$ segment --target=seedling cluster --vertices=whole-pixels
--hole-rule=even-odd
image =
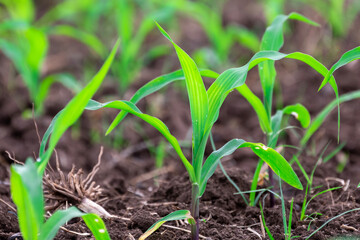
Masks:
[[[155,152],[156,167],[161,169],[168,153],[180,160],[189,177],[191,191],[188,209],[176,210],[162,217],[138,238],[142,240],[147,238],[169,221],[185,220],[190,226],[190,236],[192,240],[198,240],[203,225],[200,213],[202,208],[201,200],[206,191],[207,184],[219,166],[227,178],[238,191],[233,198],[241,197],[248,206],[259,207],[260,222],[263,232],[262,238],[276,239],[267,224],[264,208],[272,208],[278,201],[281,209],[283,238],[288,240],[298,237],[292,233],[294,218],[299,214],[299,221],[307,223],[307,236],[303,239],[309,239],[337,217],[359,210],[354,208],[331,218],[314,230],[311,224],[325,213],[309,212],[309,204],[319,198],[350,186],[345,181],[342,186],[330,187],[317,191],[314,181],[316,169],[347,147],[343,142],[326,155],[326,146],[309,172],[302,162],[302,157],[309,149],[309,142],[333,110],[337,108],[338,120],[336,127],[340,130],[340,104],[360,98],[360,90],[342,94],[334,77],[335,71],[360,57],[360,46],[344,53],[330,69],[310,55],[300,52],[285,53],[279,52],[284,44],[284,32],[288,32],[294,22],[302,26],[322,28],[319,24],[296,12],[284,15],[285,1],[262,1],[269,26],[260,39],[256,32],[243,26],[231,24],[224,27],[222,12],[226,5],[215,1],[190,1],[178,0],[167,3],[155,0],[145,2],[122,0],[109,0],[101,4],[93,0],[64,1],[54,6],[40,17],[37,18],[36,3],[31,0],[0,0],[2,16],[0,26],[0,51],[13,63],[16,73],[10,76],[14,82],[18,73],[29,92],[30,101],[34,103],[34,117],[41,118],[46,111],[45,105],[47,96],[54,82],[59,82],[72,90],[75,95],[62,110],[55,115],[41,140],[38,154],[34,159],[30,157],[23,163],[17,161],[11,165],[10,187],[22,237],[26,240],[54,239],[60,228],[73,218],[81,217],[96,239],[110,239],[111,232],[107,230],[103,219],[119,218],[125,221],[130,220],[109,213],[101,204],[105,189],[101,182],[93,180],[105,160],[101,160],[102,148],[97,163],[89,174],[85,174],[83,169],[78,169],[75,160],[70,172],[65,174],[56,153],[56,168],[52,169],[49,163],[61,138],[79,119],[85,110],[115,109],[118,113],[111,123],[107,123],[106,135],[114,132],[129,113],[157,129],[163,138]],[[300,62],[323,78],[318,91],[328,86],[334,94],[334,99],[318,113],[312,113],[299,101],[279,108],[275,106],[274,99],[283,97],[274,93],[274,89],[281,87],[277,77],[276,61],[285,62],[291,59]],[[116,42],[100,69],[89,82],[80,84],[71,73],[47,73],[43,71],[53,35],[66,36],[81,42],[103,59],[106,55],[108,42]],[[174,82],[185,82],[191,121],[191,139],[188,147],[184,147],[183,140],[174,136],[164,122],[151,114],[141,111],[139,102],[157,91],[160,95]],[[222,114],[221,108],[231,92],[245,98],[257,116],[259,129],[264,133],[264,143],[242,140],[253,136],[239,136],[226,142],[217,150],[218,143],[213,136],[213,128]],[[108,74],[115,80],[120,99],[124,99],[148,62],[153,64],[175,55],[170,46],[174,48],[181,68],[171,72],[168,62],[163,68],[166,73],[148,82],[134,91],[130,100],[97,101],[93,99]],[[221,162],[222,158],[232,155],[239,148],[249,148],[258,160],[249,189],[240,189],[227,173]],[[335,35],[339,37],[345,35],[350,27],[345,18],[354,19],[360,8],[356,0],[350,7],[341,11],[337,8],[344,5],[346,1],[330,1],[330,14],[326,15],[322,10],[321,3],[311,4],[331,25]],[[201,27],[209,41],[209,46],[197,49],[190,55],[181,47],[183,43],[175,33],[182,17],[193,19]],[[231,59],[233,49],[237,43],[246,48],[253,54],[245,64]],[[262,99],[250,89],[255,85],[247,83],[248,72],[257,66],[262,93]],[[284,190],[285,182],[302,195],[301,208],[294,195],[286,198]],[[299,145],[295,146],[286,143],[286,131],[295,131]],[[113,23],[118,40],[111,39],[109,28],[102,31],[101,21],[110,27]],[[157,40],[151,46],[152,38],[160,36],[159,31],[167,41]],[[348,13],[339,22],[333,18],[339,13]],[[20,107],[24,117],[29,117],[29,109]],[[266,188],[260,189],[259,181],[268,180]],[[300,127],[292,126],[291,116],[299,122]],[[230,106],[236,106],[237,102],[227,102]],[[308,5],[308,1],[293,0]],[[175,34],[168,34],[163,28],[168,29]],[[296,151],[284,151],[289,147]],[[213,149],[209,152],[210,142]],[[339,171],[345,169],[343,164]]]

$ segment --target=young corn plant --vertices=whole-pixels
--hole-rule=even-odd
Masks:
[[[79,30],[69,25],[54,25],[53,22],[46,22],[46,24],[41,24],[35,20],[35,7],[32,0],[10,1],[12,0],[2,0],[1,2],[4,6],[8,16],[0,22],[0,49],[13,63],[29,91],[30,99],[34,102],[36,114],[40,114],[43,110],[43,105],[51,85],[55,82],[59,82],[76,93],[81,89],[80,84],[70,74],[64,73],[53,74],[43,77],[42,69],[44,61],[48,51],[49,43],[48,39],[50,35],[60,35],[72,37],[82,42],[101,56],[105,55],[105,49],[99,40],[95,36]]]
[[[101,36],[101,40],[105,42],[117,36],[121,39],[120,51],[121,53],[119,57],[115,59],[112,69],[112,71],[117,81],[120,94],[123,95],[137,78],[141,70],[148,62],[161,56],[166,55],[169,51],[169,47],[162,45],[152,45],[148,47],[144,44],[149,35],[154,28],[153,19],[157,19],[168,23],[172,21],[171,18],[174,13],[175,9],[162,1],[160,4],[153,1],[110,0],[105,1],[87,0],[80,0],[76,1],[66,0],[57,5],[42,17],[39,21],[42,25],[50,21],[56,21],[65,19],[75,25],[83,27],[93,35]]]
[[[213,125],[218,118],[220,108],[226,97],[232,90],[244,84],[246,77],[248,71],[259,63],[270,59],[275,60],[281,59],[287,55],[276,52],[260,52],[253,57],[248,64],[240,68],[228,69],[217,78],[207,91],[200,75],[216,77],[216,73],[206,70],[199,71],[195,63],[184,50],[179,47],[162,28],[158,25],[161,32],[173,45],[177,53],[182,69],[155,79],[138,90],[130,101],[115,101],[102,104],[94,101],[89,102],[87,109],[94,110],[105,107],[108,108],[114,108],[122,110],[110,126],[107,133],[112,131],[128,113],[130,113],[144,120],[156,128],[169,142],[179,156],[187,171],[192,185],[192,191],[191,210],[180,210],[172,213],[161,219],[148,229],[140,239],[144,239],[161,226],[164,222],[179,219],[187,219],[191,225],[191,235],[192,239],[199,239],[199,205],[201,196],[204,194],[208,180],[213,174],[221,158],[232,153],[237,149],[246,147],[251,149],[254,153],[262,159],[286,182],[295,188],[302,189],[302,186],[298,178],[286,160],[277,152],[271,148],[259,143],[255,143],[247,142],[241,139],[234,139],[230,141],[217,151],[215,151],[204,161],[205,148]],[[175,80],[185,80],[189,99],[193,133],[192,150],[192,161],[190,162],[184,155],[177,139],[171,134],[166,126],[161,120],[141,112],[134,103],[146,96],[156,91]]]
[[[266,143],[268,147],[276,148],[279,135],[281,131],[282,122],[284,115],[293,115],[300,122],[302,127],[307,128],[310,122],[310,114],[304,106],[300,104],[289,105],[272,115],[272,106],[273,94],[276,76],[276,71],[274,61],[267,61],[259,64],[259,70],[260,80],[263,91],[263,102],[251,91],[249,87],[245,84],[237,88],[238,92],[248,101],[255,111],[258,117],[259,123],[262,130],[266,135]],[[305,22],[316,26],[317,24],[297,13],[292,13],[288,15],[280,15],[276,17],[271,25],[266,30],[261,42],[261,50],[266,51],[279,51],[283,44],[283,26],[286,21],[291,19]],[[259,160],[253,179],[251,187],[252,192],[250,194],[250,205],[255,205],[255,197],[258,180],[263,161]],[[310,65],[317,70],[325,74],[326,68],[312,58],[304,62]],[[270,169],[269,174],[271,182],[273,185],[272,172]],[[312,60],[315,64],[312,65]],[[272,196],[271,199],[273,201]]]
[[[115,56],[119,43],[118,41],[102,67],[86,87],[77,94],[61,112],[57,114],[44,136],[40,148],[39,157],[35,163],[29,158],[24,165],[11,165],[11,192],[12,198],[17,207],[18,220],[22,237],[26,240],[46,240],[53,239],[61,226],[74,217],[82,217],[96,239],[102,239],[106,240],[110,239],[104,223],[100,217],[93,213],[86,213],[82,212],[75,207],[72,207],[65,210],[57,210],[46,222],[44,215],[45,214],[44,207],[45,207],[43,189],[43,176],[48,162],[59,140],[63,134],[80,116],[88,102],[92,97],[101,84],[106,75]],[[45,151],[45,149],[48,142],[48,147]],[[48,141],[51,133],[51,139]]]

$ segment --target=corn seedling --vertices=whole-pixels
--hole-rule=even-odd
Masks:
[[[49,128],[46,132],[41,143],[39,154],[39,158],[35,163],[29,158],[24,165],[15,165],[11,166],[11,192],[13,200],[17,207],[19,224],[22,236],[26,240],[44,240],[53,239],[61,226],[74,217],[82,217],[89,228],[93,233],[96,239],[111,239],[101,218],[97,215],[93,213],[86,213],[82,212],[75,207],[57,211],[45,222],[44,213],[45,205],[43,191],[43,177],[47,164],[56,145],[63,134],[80,116],[89,100],[93,96],[105,77],[115,56],[119,43],[117,42],[107,60],[99,71],[84,89],[79,92],[61,112],[56,115]],[[51,133],[51,137],[47,149],[44,149]],[[90,205],[96,204],[88,199],[87,204]],[[78,184],[87,184],[87,181],[82,181]],[[84,192],[77,193],[84,196]],[[81,204],[85,205],[84,200]]]
[[[154,28],[153,19],[157,19],[160,21],[170,21],[172,14],[174,14],[174,10],[172,7],[162,6],[159,7],[151,1],[136,3],[136,1],[124,0],[113,0],[111,3],[113,14],[116,18],[117,31],[121,41],[120,49],[121,53],[120,57],[114,61],[113,71],[116,78],[118,77],[120,93],[124,94],[128,89],[129,85],[135,81],[140,71],[147,61],[151,60],[168,53],[169,49],[167,46],[161,45],[153,46],[143,54],[140,53],[145,50],[144,43],[145,40]],[[142,19],[137,27],[136,24],[140,14]],[[139,6],[141,10],[140,12],[135,11],[135,6]]]
[[[282,212],[284,231],[285,239],[287,240],[291,240],[292,236],[291,235],[291,231],[293,211],[293,206],[294,200],[292,197],[290,204],[289,215],[288,220],[287,222],[286,215],[286,211],[285,202],[283,194],[281,182],[283,180],[279,179],[280,194],[281,200]]]
[[[9,16],[0,23],[0,49],[13,63],[29,91],[30,98],[35,104],[36,113],[41,113],[43,109],[43,104],[48,93],[49,89],[54,82],[59,82],[76,93],[80,90],[80,84],[69,74],[62,73],[54,74],[44,77],[42,71],[43,64],[48,51],[49,41],[48,39],[50,35],[59,35],[68,36],[79,40],[103,56],[105,52],[100,41],[94,36],[86,33],[67,25],[52,25],[52,22],[47,22],[46,25],[40,25],[35,19],[35,8],[32,0],[23,0],[19,1],[1,0]]]
[[[177,53],[182,69],[156,79],[150,82],[138,90],[130,101],[114,101],[102,104],[94,101],[89,102],[87,109],[94,110],[105,107],[123,110],[115,119],[108,129],[108,133],[112,131],[128,113],[130,113],[144,120],[156,128],[169,142],[179,156],[189,175],[192,186],[192,196],[191,211],[185,210],[180,210],[172,213],[156,222],[140,239],[144,239],[161,226],[164,222],[179,219],[187,219],[191,225],[192,233],[192,239],[199,239],[199,202],[200,198],[204,193],[208,179],[212,176],[221,158],[234,152],[236,149],[246,147],[251,148],[254,153],[262,159],[277,173],[281,173],[281,178],[292,186],[302,189],[302,185],[296,175],[287,162],[281,155],[274,150],[260,143],[252,143],[239,139],[234,139],[230,141],[217,151],[215,151],[203,162],[205,149],[212,127],[219,115],[219,110],[228,93],[245,82],[247,72],[258,63],[269,59],[276,60],[287,56],[276,52],[261,52],[254,56],[248,64],[240,68],[229,69],[220,75],[206,92],[201,75],[212,76],[217,76],[214,72],[204,70],[200,72],[195,63],[170,37],[158,24],[158,26],[161,32],[173,45]],[[178,141],[169,131],[163,122],[156,118],[141,112],[135,105],[136,102],[147,95],[156,91],[173,81],[185,79],[189,97],[193,131],[192,158],[192,163],[190,163],[183,153]]]
[[[43,24],[50,21],[57,21],[65,18],[72,23],[85,28],[88,32],[102,36],[103,41],[107,41],[114,38],[115,33],[121,39],[120,50],[121,54],[115,60],[112,68],[112,72],[118,83],[119,92],[123,95],[128,89],[131,83],[135,81],[143,67],[150,61],[168,53],[170,48],[163,45],[150,46],[148,49],[144,42],[149,36],[154,27],[153,23],[153,19],[158,19],[159,21],[170,22],[171,17],[174,13],[174,8],[162,2],[158,4],[153,1],[110,0],[105,1],[85,0],[74,1],[70,0],[66,0],[56,6],[52,9],[39,20]],[[91,45],[96,47],[96,44]]]
[[[281,124],[284,115],[293,115],[301,124],[304,128],[308,127],[310,120],[310,116],[306,108],[300,104],[291,105],[277,111],[275,115],[272,116],[272,103],[276,74],[274,61],[267,61],[259,64],[259,72],[261,84],[263,91],[263,102],[254,94],[252,92],[245,84],[237,88],[237,89],[251,105],[257,114],[260,126],[267,138],[267,146],[270,147],[275,148],[277,144],[279,134],[281,130]],[[292,13],[288,15],[281,15],[277,16],[271,25],[266,30],[261,42],[261,50],[266,51],[277,51],[283,46],[283,24],[289,19],[299,20],[315,26],[317,24],[297,13]],[[324,67],[314,59],[308,59],[306,63],[324,75],[327,68]],[[258,179],[263,162],[261,159],[257,166],[252,183],[251,190],[256,190],[258,183]],[[250,194],[250,205],[254,205],[256,192],[252,191]],[[270,170],[269,175],[272,184],[272,173]]]
[[[292,198],[290,202],[290,206],[289,210],[288,219],[286,217],[286,210],[285,201],[282,190],[281,179],[279,179],[280,195],[269,189],[265,189],[262,193],[266,191],[270,192],[272,194],[281,200],[281,208],[283,221],[284,235],[286,240],[289,240],[293,238],[296,238],[296,236],[291,236],[292,228],[292,222],[294,206],[294,199]],[[271,240],[275,240],[269,228],[267,227],[264,214],[263,207],[265,200],[266,196],[262,199],[262,204],[260,200],[259,203],[260,211],[261,215],[261,219],[262,225],[266,233]]]

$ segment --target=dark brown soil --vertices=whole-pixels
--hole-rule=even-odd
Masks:
[[[117,139],[117,135],[103,137],[107,125],[117,112],[105,111],[85,112],[81,120],[64,135],[57,148],[62,168],[66,173],[74,164],[88,173],[96,163],[101,144],[105,146],[102,164],[96,180],[105,190],[103,195],[108,199],[101,205],[112,214],[122,218],[104,220],[112,239],[130,239],[137,238],[158,219],[176,210],[189,208],[191,197],[191,186],[182,164],[172,152],[167,156],[164,167],[158,177],[154,171],[154,158],[147,144],[157,145],[162,138],[154,129],[133,118],[123,123],[123,139]],[[294,212],[291,235],[303,240],[328,220],[349,210],[360,207],[360,190],[356,187],[360,180],[360,124],[359,99],[341,105],[341,123],[340,142],[347,142],[343,150],[327,163],[318,166],[314,176],[314,189],[310,196],[332,187],[341,186],[338,180],[350,181],[348,186],[319,196],[312,200],[307,209],[307,214],[320,213],[313,221],[300,221],[300,213],[305,193],[284,185],[283,189],[288,215],[291,198],[294,198]],[[12,162],[6,151],[21,161],[38,154],[39,142],[33,120],[22,118],[23,110],[31,108],[26,89],[19,78],[12,78],[12,65],[4,56],[0,55],[0,159],[0,235],[0,239],[15,239],[19,231],[14,205],[11,200],[9,185],[9,167]],[[262,234],[259,206],[251,207],[246,205],[240,195],[235,195],[236,190],[227,180],[219,168],[209,182],[205,193],[200,202],[200,234],[210,239],[269,239]],[[276,64],[283,99],[276,98],[275,103],[286,105],[300,102],[308,108],[313,118],[335,97],[329,87],[317,93],[322,78],[307,67],[294,61],[283,61]],[[234,91],[225,102],[213,131],[217,148],[233,138],[242,138],[248,141],[264,142],[264,136],[259,127],[256,115],[245,100]],[[161,118],[175,136],[182,140],[189,140],[190,122],[186,96],[179,88],[171,86],[164,93],[150,96],[139,104],[140,108]],[[341,47],[336,56],[328,56],[320,39],[327,31],[319,33],[294,22],[294,35],[284,41],[292,43],[285,46],[284,51],[301,51],[329,58],[320,60],[330,66],[339,54],[355,46],[359,41],[358,36],[351,35],[343,42],[337,43]],[[337,146],[337,115],[335,110],[311,140],[300,159],[307,173],[311,172],[325,146],[329,143],[326,155]],[[249,190],[257,159],[250,151],[240,150],[222,161],[230,176],[243,191]],[[360,240],[360,212],[354,211],[332,221],[310,238],[319,240],[342,236],[351,236]],[[231,8],[238,1],[229,1],[224,11],[228,13],[223,21],[227,24],[237,22],[249,27],[265,30],[264,19],[257,17],[261,12],[261,7],[248,1],[242,8]],[[41,137],[52,118],[72,98],[72,93],[60,85],[54,85],[45,107],[45,114],[35,119]],[[58,45],[63,44],[76,52],[71,59],[63,59],[64,65],[47,65],[49,73],[66,69],[79,77],[86,58],[91,57],[83,46],[70,44],[67,39],[51,39]],[[264,202],[264,212],[266,224],[276,240],[285,239],[280,199],[276,199],[274,208],[269,206],[269,194],[263,194],[260,200]],[[338,70],[335,75],[341,94],[360,89],[360,61]],[[141,72],[139,79],[125,95],[130,96],[139,86],[160,74],[165,60],[177,61],[174,57],[153,62]],[[148,239],[189,239],[189,233],[163,226]],[[203,33],[194,34],[184,32],[182,41],[187,43],[184,48],[194,49],[207,42]],[[96,96],[98,100],[119,99],[114,82],[106,82]],[[261,89],[256,70],[249,72],[247,85],[261,97]],[[84,233],[90,233],[81,219],[74,219],[65,226],[68,230]],[[56,239],[91,239],[91,235],[81,236],[60,230]],[[288,131],[286,136],[280,140],[280,144],[298,144],[299,140],[294,132]],[[180,221],[167,224],[183,229],[190,229],[189,224]],[[299,168],[293,165],[304,186],[306,182]],[[288,160],[296,151],[287,148],[285,155]],[[346,159],[347,163],[342,171],[337,171],[340,162]],[[53,49],[49,52],[56,57],[61,51]],[[258,12],[258,15],[241,14],[241,12]],[[319,39],[315,45],[307,39]],[[314,14],[314,20],[325,21]],[[301,9],[306,13],[314,13],[307,9]],[[190,155],[190,149],[185,149],[185,154]],[[290,120],[290,124],[297,125],[296,121]],[[212,153],[210,146],[205,154]],[[265,182],[264,188],[270,184]]]

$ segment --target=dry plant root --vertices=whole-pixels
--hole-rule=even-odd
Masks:
[[[74,165],[66,177],[60,167],[59,160],[56,153],[56,171],[50,168],[44,175],[44,196],[47,201],[46,211],[53,211],[60,208],[66,208],[69,204],[77,206],[81,210],[87,213],[94,213],[102,217],[109,218],[114,217],[97,203],[105,199],[100,199],[103,189],[92,180],[100,168],[102,153],[103,155],[103,147],[101,147],[97,163],[89,174],[85,177],[82,169],[76,170]]]

